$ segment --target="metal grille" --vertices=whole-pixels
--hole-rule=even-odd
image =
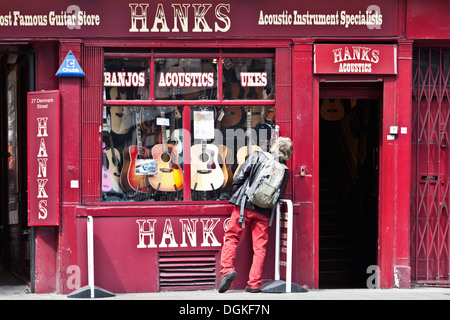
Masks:
[[[98,170],[101,166],[101,146],[99,138],[99,129],[102,119],[102,106],[103,52],[102,48],[96,47],[83,47],[82,53],[81,66],[86,75],[82,81],[82,132],[81,136],[82,144],[82,199],[84,204],[88,204],[98,202],[100,198],[101,177]]]
[[[159,285],[161,291],[170,290],[185,290],[214,289],[216,286],[216,272],[218,269],[216,253],[192,253],[184,252],[182,253],[162,253],[159,257]]]
[[[450,66],[450,48],[425,48],[421,47],[414,50],[413,67],[412,111],[413,117],[412,140],[412,156],[417,160],[412,162],[412,173],[411,220],[410,237],[412,280],[419,283],[443,285],[450,284],[450,232],[449,228],[450,188],[449,174],[450,166],[450,112],[449,108],[450,92],[449,72]]]

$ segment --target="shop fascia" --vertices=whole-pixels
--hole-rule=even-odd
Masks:
[[[131,12],[131,26],[128,32],[180,32],[178,26],[178,22],[183,32],[188,32],[189,18],[189,11],[193,10],[194,18],[194,26],[191,32],[227,32],[231,26],[231,20],[228,14],[230,11],[230,4],[220,3],[215,6],[214,11],[214,15],[215,19],[213,24],[206,19],[207,15],[213,4],[192,4],[192,9],[190,4],[181,4],[173,3],[170,8],[161,3],[157,4],[155,15],[153,21],[153,25],[151,29],[147,28],[151,23],[148,14],[149,3],[130,3],[129,5]],[[166,14],[166,10],[173,10],[173,28],[169,30]],[[209,26],[214,25],[214,30]]]

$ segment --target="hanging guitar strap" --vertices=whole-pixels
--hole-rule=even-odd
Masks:
[[[248,177],[246,180],[239,190],[238,199],[237,197],[237,202],[240,206],[240,216],[238,222],[240,222],[242,224],[242,228],[245,228],[245,221],[244,210],[247,197],[246,193],[245,192],[248,186],[250,177],[249,179]]]

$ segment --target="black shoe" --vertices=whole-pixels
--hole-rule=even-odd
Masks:
[[[251,288],[247,285],[245,289],[246,292],[254,293],[258,293],[260,292],[259,288],[257,289],[253,289]]]
[[[223,293],[227,291],[230,287],[232,282],[237,276],[237,272],[235,271],[231,271],[223,277],[221,283],[218,288],[219,293]]]

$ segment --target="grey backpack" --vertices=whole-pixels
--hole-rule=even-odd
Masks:
[[[261,208],[272,208],[277,203],[280,193],[280,187],[282,183],[287,166],[281,163],[272,155],[270,153],[264,152],[264,154],[268,159],[251,186],[246,189],[246,194],[249,200],[255,205]]]

